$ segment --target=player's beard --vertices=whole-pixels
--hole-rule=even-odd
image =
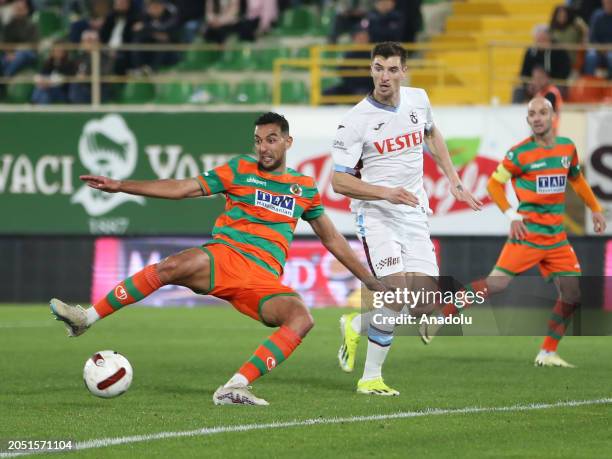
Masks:
[[[267,172],[273,171],[278,168],[282,165],[283,159],[281,158],[272,163],[270,166],[265,166],[260,159],[259,161],[258,159],[258,164],[259,168]]]

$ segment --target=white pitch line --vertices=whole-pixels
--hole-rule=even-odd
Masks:
[[[362,416],[323,418],[256,424],[233,425],[201,428],[194,430],[171,432],[161,432],[153,434],[97,439],[80,442],[76,442],[71,451],[101,448],[118,445],[172,438],[205,436],[223,433],[243,432],[268,429],[279,429],[306,426],[365,422],[445,415],[508,412],[529,411],[606,404],[612,404],[612,398],[600,398],[602,399],[586,400],[562,401],[551,403],[538,403],[523,405],[517,405],[497,407],[469,407],[454,409],[427,409],[420,411],[414,411]],[[38,453],[36,452],[0,452],[0,459]],[[44,451],[47,453],[67,451]]]

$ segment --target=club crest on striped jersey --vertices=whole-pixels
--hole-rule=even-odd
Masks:
[[[116,298],[122,301],[127,299],[127,293],[125,289],[122,285],[118,285],[115,289],[115,294]]]
[[[566,176],[562,175],[542,175],[537,177],[536,188],[537,194],[548,194],[561,193],[565,191],[566,183]]]
[[[297,196],[301,196],[302,194],[302,189],[300,185],[298,184],[292,184],[290,187],[290,192],[295,195]]]
[[[255,205],[266,209],[275,213],[290,217],[292,217],[295,209],[295,199],[293,196],[281,195],[274,195],[265,191],[256,190]]]
[[[561,163],[563,167],[567,169],[568,168],[570,167],[570,157],[567,157],[565,156],[561,158]]]
[[[269,371],[276,367],[276,360],[272,357],[268,357],[266,361],[266,364],[267,368]]]

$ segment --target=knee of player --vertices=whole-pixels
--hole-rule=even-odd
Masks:
[[[577,304],[581,302],[581,294],[579,289],[570,289],[572,290],[562,291],[560,296],[562,300],[563,301],[567,303],[573,304]]]
[[[156,266],[158,274],[161,281],[165,283],[171,283],[177,280],[180,276],[179,269],[180,271],[180,265],[174,256],[170,256],[159,262]]]
[[[314,320],[312,316],[308,310],[301,310],[294,315],[291,322],[293,326],[297,329],[296,331],[303,337],[307,335],[314,326]]]

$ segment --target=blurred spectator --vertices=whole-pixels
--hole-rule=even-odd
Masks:
[[[278,8],[276,0],[246,0],[245,10],[239,27],[244,30],[243,35],[250,37],[254,40],[256,34],[260,35],[268,31],[273,23],[278,19]]]
[[[338,0],[334,3],[336,4],[336,13],[330,34],[328,38],[329,43],[337,43],[339,37],[343,34],[351,31],[365,18],[371,5],[371,0]]]
[[[207,0],[206,7],[206,25],[204,37],[206,41],[220,44],[224,43],[229,36],[235,32],[240,18],[240,0]]]
[[[603,8],[594,12],[590,24],[590,40],[591,44],[612,45],[612,0],[603,0]],[[612,79],[612,50],[600,51],[589,49],[586,54],[585,59],[585,74],[594,76],[598,66],[603,66],[607,67],[608,79]]]
[[[0,0],[0,30],[2,30],[2,27],[8,23],[12,17],[12,6],[11,4],[12,0]]]
[[[16,0],[12,5],[12,18],[8,24],[4,27],[3,36],[3,42],[28,45],[34,48],[38,40],[38,28],[32,21],[29,16],[29,8],[26,0]],[[14,75],[24,68],[35,64],[36,60],[36,53],[34,49],[18,49],[6,52],[0,62],[3,75],[9,77]]]
[[[568,5],[576,11],[578,16],[586,23],[589,23],[594,12],[602,6],[602,0],[569,0]]]
[[[566,50],[554,49],[550,49],[551,41],[547,26],[543,25],[539,25],[534,28],[534,43],[525,53],[520,74],[521,77],[524,81],[531,78],[534,67],[539,66],[543,68],[551,78],[561,80],[566,80],[569,76],[571,72],[571,64],[569,55]],[[528,96],[528,87],[524,82],[514,90],[512,99],[513,103],[520,103],[525,102]]]
[[[81,48],[76,57],[76,76],[82,77],[91,78],[92,74],[92,56],[90,51],[99,45],[99,33],[94,30],[87,30],[82,33],[81,40]],[[70,84],[68,95],[69,102],[76,104],[87,104],[91,103],[91,82],[75,83]],[[113,64],[107,53],[100,52],[100,75],[102,76],[111,74],[113,70]],[[101,98],[102,102],[107,101],[110,95],[110,88],[108,84],[101,84]]]
[[[145,12],[140,20],[133,25],[133,42],[147,44],[166,44],[179,42],[179,18],[177,10],[174,5],[163,0],[147,0],[145,6]],[[174,65],[179,60],[176,51],[136,51],[134,55],[133,65],[138,69],[151,68],[156,70],[161,67]]]
[[[133,7],[130,0],[114,0],[113,9],[106,18],[100,32],[100,40],[112,48],[116,48],[124,44],[132,43],[133,39],[133,28],[137,18]],[[121,75],[125,74],[130,67],[131,61],[129,52],[123,51],[115,51],[110,55],[114,62],[114,73]]]
[[[39,74],[36,75],[34,80],[36,85],[32,95],[32,103],[37,104],[42,104],[63,103],[67,102],[69,85],[65,82],[65,78],[74,76],[76,72],[76,64],[70,57],[68,51],[59,43],[52,47],[49,57],[45,61]]]
[[[421,11],[422,0],[396,0],[396,9],[402,17],[404,22],[404,26],[401,39],[402,42],[411,43],[415,42],[418,32],[423,28],[423,19]]]
[[[206,41],[221,44],[225,42],[230,35],[237,34],[241,41],[254,41],[257,33],[266,31],[279,14],[274,0],[207,0],[206,9],[206,23],[204,36]]]
[[[551,18],[550,28],[549,28],[552,44],[566,44],[579,45],[586,44],[588,36],[588,27],[584,21],[579,17],[573,9],[563,5],[556,7]],[[577,50],[567,50],[569,55],[572,68],[574,68],[577,56]]]
[[[396,4],[395,0],[375,0],[374,5],[374,9],[369,12],[367,16],[368,26],[368,30],[371,42],[376,43],[387,41],[402,41],[404,32],[405,21],[400,12],[395,9]]]
[[[563,97],[561,96],[561,92],[558,87],[554,85],[550,79],[550,76],[543,67],[536,66],[531,73],[531,82],[529,85],[529,98],[541,96],[549,100],[553,107],[553,109],[557,115],[560,115],[563,104]]]
[[[366,76],[348,77],[349,76],[342,77],[342,81],[337,85],[324,90],[324,95],[365,95],[373,90],[373,85],[371,75]],[[370,38],[367,28],[359,25],[354,30],[351,37],[351,44],[365,45],[370,43]],[[344,54],[344,59],[361,59],[370,60],[370,51],[366,50],[357,50],[353,51],[349,51]],[[363,71],[369,69],[369,67],[359,66],[361,67],[340,67],[340,70],[356,70]]]
[[[92,0],[90,4],[91,10],[87,15],[87,16],[71,23],[69,33],[69,40],[73,43],[80,43],[83,32],[87,30],[92,30],[101,31],[101,30],[106,18],[110,12],[111,8],[111,4],[110,0]]]
[[[192,43],[202,28],[204,22],[205,6],[207,0],[174,0],[173,2],[177,9],[179,14],[179,23],[182,30],[182,41],[186,43]]]
[[[563,99],[560,90],[552,83],[548,74],[542,67],[536,66],[532,71],[532,79],[530,85],[530,98],[538,96],[544,97],[551,102],[554,111],[553,124],[553,130],[556,136],[557,135],[560,119],[560,114],[563,103]]]

